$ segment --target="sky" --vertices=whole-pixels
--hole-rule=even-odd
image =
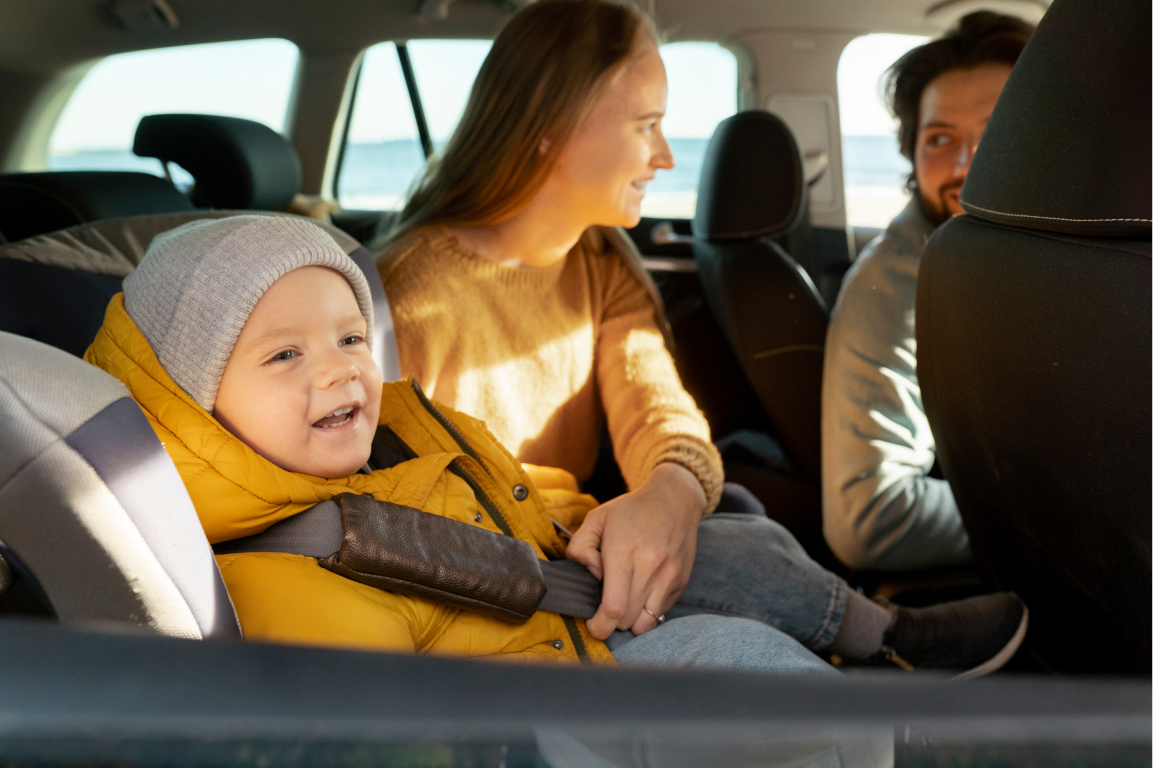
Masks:
[[[893,62],[910,49],[929,41],[928,37],[888,34],[871,34],[851,40],[843,51],[838,70],[838,90],[842,134],[848,136],[883,135],[895,133],[895,123],[883,105],[879,93],[879,82],[883,73]]]
[[[283,40],[259,40],[178,47],[110,56],[94,66],[81,82],[67,104],[49,142],[49,154],[64,154],[93,149],[130,149],[138,119],[149,114],[186,112],[228,115],[261,121],[276,130],[282,131],[298,56],[296,45]]]
[[[196,112],[230,115],[261,121],[276,130],[282,130],[298,56],[295,45],[283,40],[259,40],[191,46],[117,55],[98,63],[86,76],[67,105],[50,140],[49,154],[64,155],[87,150],[130,149],[137,122],[143,115],[170,112]],[[732,53],[713,43],[672,43],[661,48],[671,87],[664,129],[669,138],[708,138],[719,121],[736,111],[737,65]],[[433,139],[441,142],[450,134],[465,103],[471,84],[491,44],[487,41],[413,41],[408,45]],[[892,122],[877,98],[877,81],[883,70],[904,52],[926,38],[877,34],[851,41],[841,59],[838,82],[842,109],[842,132],[846,135],[881,135],[893,132]],[[370,142],[417,137],[394,46],[388,43],[370,48],[366,55],[349,137],[354,142]]]
[[[736,111],[737,66],[734,56],[719,45],[707,43],[677,43],[664,46],[662,50],[670,83],[668,110],[663,126],[667,136],[678,138],[709,138],[718,122]],[[489,41],[411,41],[408,46],[422,102],[434,142],[447,140],[463,111],[473,81],[491,45]],[[407,104],[407,94],[394,47],[389,43],[372,47],[366,54],[349,141],[365,143],[416,137],[415,123],[408,109],[393,109],[396,104]],[[717,82],[733,84],[730,88],[715,88]]]

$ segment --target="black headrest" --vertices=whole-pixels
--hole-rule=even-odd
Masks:
[[[133,151],[136,155],[157,158],[180,165],[197,180],[193,200],[220,209],[275,210],[285,207],[301,189],[302,173],[299,158],[291,144],[279,134],[261,123],[238,118],[190,114],[149,115],[141,119],[135,135]]]
[[[0,227],[8,241],[14,242],[40,234],[99,220],[129,216],[182,212],[195,210],[190,200],[164,179],[147,173],[102,171],[60,171],[0,175]]]
[[[1120,236],[1144,239],[1150,236],[1151,195],[1150,6],[1148,0],[1055,0],[1023,51],[993,113],[961,193],[961,204],[969,213],[987,220],[1040,230],[1087,236]]]
[[[782,234],[796,225],[804,210],[804,175],[800,153],[791,131],[778,117],[763,111],[745,111],[726,119],[719,124],[709,144],[704,161],[698,191],[697,207],[692,229],[696,237],[714,241],[749,239]]]

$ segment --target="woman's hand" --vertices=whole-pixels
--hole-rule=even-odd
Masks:
[[[681,465],[665,463],[658,466],[641,486],[592,510],[567,547],[567,558],[583,565],[603,581],[602,604],[587,626],[594,638],[605,639],[616,629],[630,629],[639,636],[658,625],[656,618],[671,608],[687,585],[695,554],[697,530],[706,502],[704,491],[696,477]]]

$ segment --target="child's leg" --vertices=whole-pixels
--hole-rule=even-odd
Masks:
[[[783,673],[788,672],[811,672],[834,673],[833,668],[788,636],[762,623],[746,619],[704,614],[698,614],[668,621],[644,635],[636,636],[629,632],[616,632],[606,641],[615,658],[622,666],[653,666]]]

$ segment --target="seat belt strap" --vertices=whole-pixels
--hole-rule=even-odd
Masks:
[[[323,559],[340,550],[344,535],[340,507],[335,501],[329,500],[318,504],[305,511],[278,522],[259,534],[212,545],[215,555],[223,555],[260,552],[272,552],[292,554]],[[602,583],[585,568],[574,561],[560,560],[554,561],[540,560],[539,565],[544,577],[547,591],[537,610],[586,619],[594,616],[600,604]]]

